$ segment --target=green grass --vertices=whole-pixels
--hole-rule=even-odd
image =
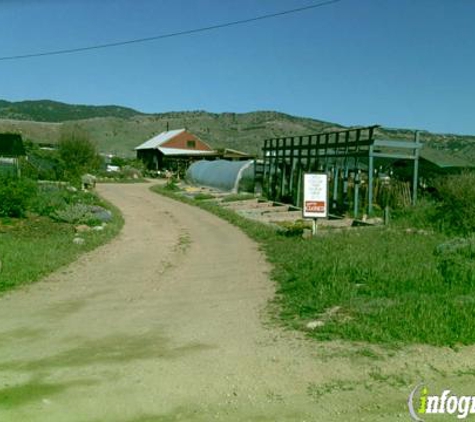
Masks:
[[[342,339],[394,345],[423,343],[437,345],[475,344],[475,338],[475,282],[460,282],[445,279],[440,269],[441,258],[435,251],[437,246],[449,239],[446,235],[433,231],[406,230],[409,224],[421,220],[421,211],[417,209],[410,215],[405,215],[390,226],[379,229],[361,229],[328,235],[307,240],[284,236],[271,227],[249,220],[212,202],[196,202],[166,190],[159,186],[153,186],[153,191],[205,209],[238,226],[252,238],[260,243],[273,267],[272,276],[278,283],[276,299],[279,319],[289,326],[303,330],[307,321],[318,319],[326,323],[308,334],[319,340]],[[334,307],[339,307],[337,312],[327,312]]]
[[[207,200],[214,199],[214,196],[210,194],[206,193],[199,193],[195,195],[194,195],[193,199],[198,201],[203,200]]]
[[[0,226],[0,259],[2,263],[0,274],[0,292],[10,290],[18,286],[28,284],[36,281],[62,266],[74,261],[81,254],[107,242],[119,232],[123,224],[123,220],[119,212],[116,208],[102,200],[98,200],[99,204],[108,208],[113,212],[113,218],[103,231],[89,231],[79,235],[86,240],[83,245],[77,245],[72,242],[75,235],[74,225],[56,222],[47,217],[33,217],[22,219],[2,219]]]
[[[255,195],[248,193],[239,193],[237,194],[232,194],[227,196],[222,199],[222,202],[232,202],[246,200],[254,199],[255,197]]]

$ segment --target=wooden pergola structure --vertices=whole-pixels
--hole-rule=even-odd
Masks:
[[[422,145],[419,141],[419,132],[415,132],[414,141],[406,141],[382,139],[376,139],[376,131],[379,126],[373,126],[341,130],[308,135],[273,138],[264,140],[262,165],[256,167],[256,181],[262,182],[263,194],[271,200],[289,203],[302,207],[303,174],[307,172],[324,172],[328,174],[331,181],[330,191],[332,207],[335,208],[347,198],[349,182],[353,183],[354,193],[353,203],[355,217],[358,212],[359,184],[364,180],[367,184],[367,213],[371,216],[373,204],[373,191],[376,163],[386,160],[412,160],[413,170],[411,199],[414,205],[417,200],[418,168],[419,154]]]

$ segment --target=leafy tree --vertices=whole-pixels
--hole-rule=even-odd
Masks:
[[[74,184],[79,184],[82,174],[94,172],[100,168],[102,161],[98,153],[97,149],[88,132],[78,126],[65,127],[61,132],[58,147],[58,151],[62,166],[63,179],[67,180]]]

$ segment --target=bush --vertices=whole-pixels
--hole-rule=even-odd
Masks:
[[[167,191],[175,192],[181,190],[179,186],[177,185],[176,180],[172,179],[169,179],[163,188],[164,189]]]
[[[0,177],[0,217],[23,217],[28,209],[29,205],[34,199],[37,193],[37,184],[31,180],[14,177]]]
[[[392,210],[391,217],[399,226],[421,229],[429,229],[438,230],[440,227],[439,215],[437,203],[433,199],[426,197],[422,197],[418,199],[417,205],[401,209]]]
[[[450,233],[454,233],[466,236],[475,231],[475,174],[467,172],[459,175],[452,175],[441,178],[436,182],[436,188],[440,197],[440,204],[438,208],[438,215],[439,219],[442,223],[443,230]]]
[[[70,200],[70,194],[65,188],[59,187],[52,185],[40,185],[38,189],[38,193],[31,205],[31,209],[36,213],[42,216],[49,216],[57,210],[62,209],[66,207]]]
[[[451,286],[475,286],[475,236],[468,238],[457,238],[439,245],[436,249],[435,254],[438,260],[437,267],[445,282]]]
[[[55,211],[51,216],[53,218],[60,221],[72,224],[82,224],[95,225],[101,222],[96,218],[89,205],[84,204],[80,203],[75,204],[71,204],[65,207],[64,209]]]

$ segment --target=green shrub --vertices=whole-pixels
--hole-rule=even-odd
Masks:
[[[439,245],[436,249],[435,254],[438,260],[437,267],[443,278],[446,283],[451,286],[475,286],[475,236],[468,238],[457,238]]]
[[[59,210],[63,210],[70,205],[79,204],[93,205],[97,204],[98,198],[93,193],[89,192],[78,191],[71,187],[54,183],[39,184],[38,193],[31,205],[31,210],[36,213],[43,216],[51,216]]]
[[[38,190],[38,194],[32,203],[31,206],[32,211],[42,216],[50,216],[54,212],[58,210],[63,209],[67,206],[70,201],[70,195],[68,191],[64,188],[51,185],[40,185]]]
[[[289,221],[286,221],[278,223],[277,222],[278,226],[282,228],[279,232],[281,234],[288,237],[298,236],[302,236],[305,229],[311,228],[308,223],[303,220],[297,220],[293,222]]]
[[[402,227],[408,227],[420,229],[439,229],[440,223],[437,203],[432,198],[421,197],[415,206],[408,207],[404,209],[399,209],[391,211],[391,221],[393,221]]]
[[[37,186],[35,182],[31,180],[14,177],[0,177],[0,217],[23,217],[28,209],[30,204],[34,199],[37,193]]]
[[[438,207],[438,217],[441,221],[443,230],[449,233],[454,233],[462,235],[469,235],[475,231],[475,174],[467,172],[459,175],[452,175],[441,178],[436,182],[436,187],[440,197],[440,203]]]
[[[179,186],[177,185],[175,180],[173,179],[171,179],[167,181],[167,182],[163,187],[166,191],[170,191],[174,192],[179,191],[181,190]]]
[[[52,213],[51,217],[59,221],[66,222],[72,224],[83,224],[94,225],[100,222],[98,220],[94,215],[91,210],[90,206],[85,204],[79,203],[67,205],[64,209],[58,210]]]

